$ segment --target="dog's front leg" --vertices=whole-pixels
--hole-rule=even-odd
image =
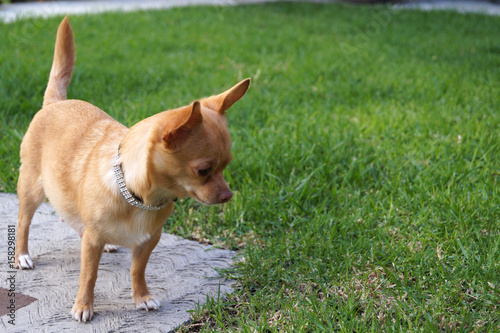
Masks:
[[[145,269],[151,253],[159,241],[161,236],[161,229],[159,229],[149,240],[138,246],[133,251],[131,271],[132,287],[132,295],[135,301],[137,309],[143,309],[147,311],[154,309],[158,309],[160,306],[160,302],[154,299],[150,294],[145,281]]]
[[[74,320],[86,322],[91,320],[93,316],[94,290],[98,269],[99,263],[105,243],[93,231],[88,228],[86,228],[83,234],[81,244],[81,268],[78,294],[71,312]]]

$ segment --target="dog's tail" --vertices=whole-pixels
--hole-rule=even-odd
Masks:
[[[75,52],[74,39],[72,29],[68,21],[67,15],[60,24],[57,32],[57,36],[55,46],[54,57],[49,80],[44,96],[43,107],[59,101],[66,100],[67,89],[70,83],[75,60]]]

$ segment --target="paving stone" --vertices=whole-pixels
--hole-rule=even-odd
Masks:
[[[165,233],[152,254],[146,270],[146,278],[151,294],[163,304],[158,311],[140,311],[135,309],[135,304],[131,296],[131,279],[129,273],[131,262],[131,250],[122,247],[115,253],[104,253],[101,260],[95,289],[94,320],[89,323],[78,323],[72,319],[70,313],[78,288],[78,279],[80,271],[80,239],[77,233],[66,224],[62,222],[48,203],[43,203],[35,214],[30,230],[29,245],[30,253],[35,265],[34,270],[14,270],[8,265],[7,252],[8,226],[17,224],[18,203],[17,196],[13,194],[0,193],[0,288],[9,289],[12,281],[9,277],[15,277],[15,291],[37,299],[30,304],[15,311],[15,325],[9,324],[9,313],[0,317],[0,331],[15,332],[46,332],[50,333],[65,332],[170,332],[191,319],[188,311],[193,310],[198,302],[203,303],[209,294],[216,297],[232,291],[232,282],[222,279],[217,269],[228,268],[234,259],[235,252],[204,245]]]

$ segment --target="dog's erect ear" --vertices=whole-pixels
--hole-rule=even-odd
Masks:
[[[213,110],[218,112],[219,114],[224,115],[226,110],[228,109],[235,103],[244,96],[248,88],[251,80],[247,78],[234,86],[228,90],[218,95],[212,96],[201,100],[202,105]]]
[[[191,105],[168,112],[168,122],[162,131],[162,139],[165,147],[171,151],[177,151],[183,144],[192,132],[194,128],[202,122],[201,106],[199,101],[195,101]]]

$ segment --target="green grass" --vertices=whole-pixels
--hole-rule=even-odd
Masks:
[[[444,12],[393,11],[385,7],[282,3],[239,7],[193,7],[154,12],[71,17],[77,44],[77,63],[68,97],[91,101],[128,126],[156,112],[186,104],[199,97],[220,92],[245,77],[254,78],[248,94],[228,113],[234,158],[225,173],[236,196],[223,207],[203,207],[191,200],[180,201],[165,230],[240,251],[242,259],[234,270],[223,273],[236,280],[238,289],[226,299],[211,299],[193,313],[194,322],[181,330],[262,331],[362,331],[435,332],[500,331],[500,227],[500,199],[498,185],[500,178],[500,40],[498,35],[500,18]],[[51,63],[55,32],[60,18],[26,21],[0,26],[0,190],[14,192],[19,162],[19,144],[32,116],[40,107]]]

